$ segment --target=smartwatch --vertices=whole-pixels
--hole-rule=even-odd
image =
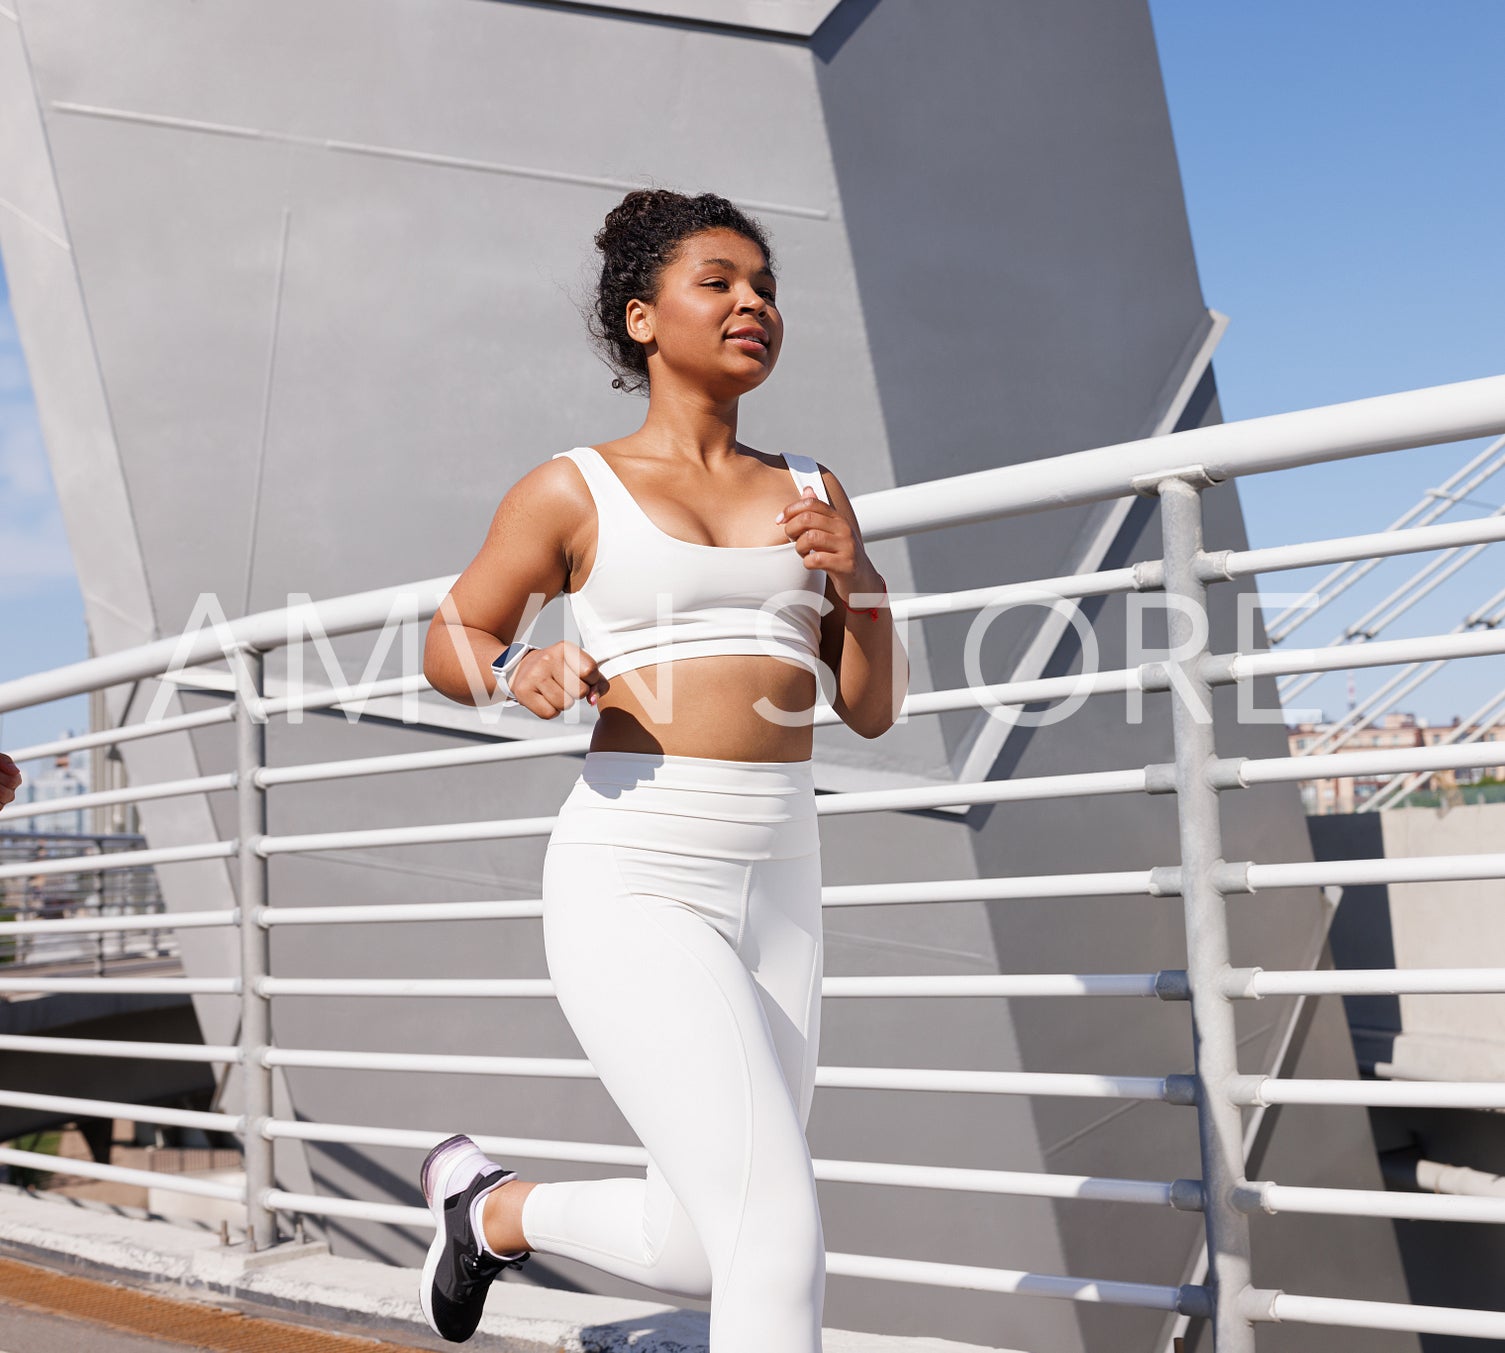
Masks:
[[[512,691],[509,682],[523,658],[537,647],[521,641],[516,641],[509,644],[493,661],[491,666],[496,678],[497,691],[506,697],[501,703],[502,707],[514,706],[520,703]]]

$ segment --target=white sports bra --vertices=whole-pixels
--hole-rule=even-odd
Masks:
[[[599,672],[608,678],[626,670],[692,657],[727,654],[757,654],[784,658],[816,671],[827,572],[806,568],[794,542],[750,547],[717,547],[681,540],[658,529],[597,450],[583,445],[554,455],[570,457],[584,477],[597,507],[597,540],[594,559],[586,584],[569,595],[583,650],[597,661]],[[830,502],[815,459],[785,453],[797,496],[808,483],[823,502]]]

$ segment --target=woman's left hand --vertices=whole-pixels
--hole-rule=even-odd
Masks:
[[[848,520],[832,506],[819,498],[809,486],[803,489],[801,498],[784,509],[776,519],[795,544],[807,569],[823,569],[834,584],[838,596],[845,602],[853,592],[876,592],[883,589],[883,581]]]
[[[22,782],[21,772],[10,756],[0,752],[0,808],[13,801]]]

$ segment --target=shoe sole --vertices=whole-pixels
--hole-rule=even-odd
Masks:
[[[436,1221],[436,1233],[428,1251],[422,1273],[420,1300],[426,1322],[437,1336],[445,1338],[436,1323],[432,1307],[432,1293],[435,1274],[448,1242],[444,1216],[444,1201],[448,1191],[447,1185],[454,1166],[454,1159],[444,1160],[445,1148],[466,1139],[463,1135],[456,1135],[439,1144],[426,1158],[419,1178],[426,1202]],[[451,1157],[458,1157],[459,1152],[450,1152]]]

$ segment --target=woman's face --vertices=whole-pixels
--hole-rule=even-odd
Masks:
[[[717,228],[686,237],[662,272],[657,302],[630,301],[627,310],[628,331],[647,347],[650,382],[691,383],[718,398],[732,398],[761,384],[773,370],[783,338],[783,321],[776,304],[776,284],[759,245],[736,231]]]

